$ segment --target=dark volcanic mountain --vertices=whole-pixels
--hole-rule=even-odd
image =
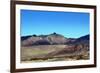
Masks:
[[[65,44],[89,44],[89,36],[90,38],[89,34],[78,38],[73,41],[72,40],[72,39],[68,42]]]
[[[68,45],[67,44],[69,45],[76,44],[81,44],[79,43],[84,44],[89,44],[89,35],[86,35],[76,39],[74,38],[67,38],[62,35],[55,33],[47,35],[42,35],[36,36],[38,35],[23,36],[21,38],[21,45],[23,46],[27,46],[40,45],[53,45],[64,44]]]

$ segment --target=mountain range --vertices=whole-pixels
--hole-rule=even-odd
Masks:
[[[78,38],[67,38],[60,34],[54,33],[47,35],[40,35],[36,36],[38,35],[23,36],[21,38],[21,45],[23,46],[27,46],[40,45],[60,45],[58,44],[62,45],[61,44],[67,45],[80,44],[89,44],[89,34],[88,34],[84,36],[82,36]]]
[[[21,60],[24,61],[50,61],[48,60],[52,61],[59,60],[57,61],[62,60],[70,60],[68,59],[72,60],[85,59],[83,60],[88,59],[89,59],[89,36],[90,36],[89,34],[87,35],[82,36],[78,38],[67,38],[60,34],[54,33],[47,35],[38,35],[22,36],[21,39]]]

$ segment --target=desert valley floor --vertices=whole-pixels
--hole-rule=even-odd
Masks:
[[[77,60],[85,60],[89,59],[89,51],[85,50],[81,50],[81,48],[80,50],[81,46],[79,47],[80,46],[74,46],[60,45],[39,45],[35,46],[23,47],[21,49],[21,62],[43,62],[48,61],[46,62],[55,61],[62,61]]]

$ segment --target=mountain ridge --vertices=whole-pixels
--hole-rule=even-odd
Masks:
[[[55,33],[51,33],[53,34],[43,35],[37,35],[33,34],[35,35],[22,36],[21,39],[21,44],[22,46],[26,46],[39,45],[54,45],[57,44],[55,45],[60,44],[75,44],[84,43],[82,44],[87,43],[88,45],[89,41],[89,34],[82,36],[78,38],[68,38],[63,36],[63,35]]]

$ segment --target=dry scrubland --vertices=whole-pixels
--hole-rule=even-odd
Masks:
[[[77,60],[85,60],[89,59],[89,51],[82,49],[84,50],[82,50],[75,51],[75,49],[71,47],[72,48],[71,52],[68,47],[70,46],[64,45],[37,45],[35,46],[31,46],[27,47],[23,46],[25,47],[21,47],[21,62],[44,62],[48,61],[46,62],[55,61],[62,61]]]

